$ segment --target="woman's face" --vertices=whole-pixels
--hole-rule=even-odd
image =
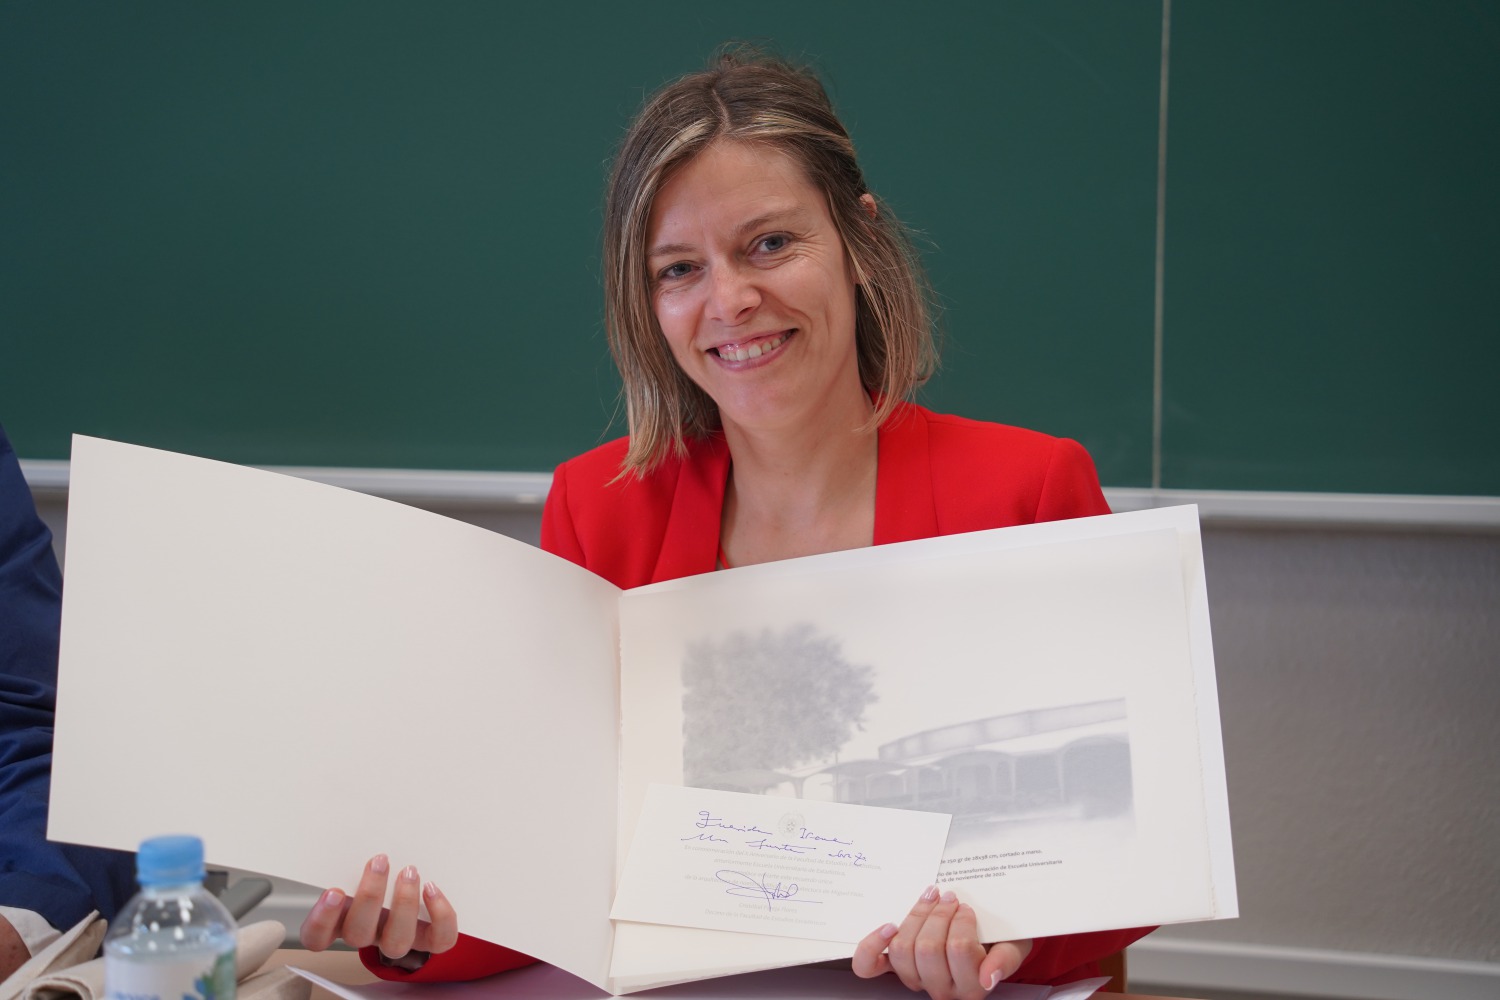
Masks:
[[[726,431],[817,427],[852,414],[854,426],[867,415],[869,402],[859,379],[855,335],[855,283],[825,198],[791,157],[770,147],[718,141],[678,170],[658,192],[648,224],[647,260],[655,315],[680,368],[717,403]]]

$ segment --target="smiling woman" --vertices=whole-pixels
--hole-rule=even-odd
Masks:
[[[856,285],[847,256],[823,197],[789,156],[771,147],[721,139],[678,170],[657,194],[648,229],[650,280],[655,317],[677,366],[712,403],[732,455],[801,457],[815,453],[817,441],[846,439],[874,452],[873,403],[859,376],[855,333]],[[747,554],[741,523],[732,518],[722,546],[745,561],[868,545],[873,537],[873,502],[855,509],[832,511],[820,536],[806,539],[798,551]]]
[[[924,537],[1108,512],[1092,463],[1080,445],[1029,431],[935,414],[907,401],[936,363],[923,277],[901,224],[867,187],[850,140],[815,75],[759,53],[732,50],[706,70],[671,83],[647,101],[621,145],[608,190],[605,237],[606,319],[612,351],[623,378],[630,434],[559,466],[543,516],[542,545],[624,588],[740,565]],[[1138,929],[982,945],[975,910],[931,886],[906,915],[871,914],[871,924],[894,917],[862,940],[852,954],[854,972],[868,978],[888,972],[939,1000],[982,997],[1002,978],[1061,984],[1097,974],[1097,962],[1145,933]],[[321,949],[338,937],[365,948],[370,966],[384,976],[440,980],[486,975],[530,960],[457,934],[457,915],[431,883],[421,890],[415,868],[402,869],[388,910],[381,909],[391,864],[381,855],[368,864],[354,897],[328,889],[303,925],[304,943]]]
[[[854,317],[860,382],[876,399],[876,423],[932,374],[936,359],[928,307],[929,287],[904,227],[866,184],[851,141],[816,76],[739,48],[721,56],[713,69],[677,80],[655,95],[637,116],[616,157],[607,194],[604,238],[606,316],[612,351],[623,378],[631,432],[627,467],[645,472],[669,454],[683,455],[686,439],[719,429],[718,401],[674,364],[664,348],[657,306],[667,268],[681,276],[688,261],[664,260],[678,250],[708,250],[660,232],[664,223],[687,224],[685,219],[668,220],[662,195],[669,186],[678,200],[690,185],[711,199],[702,206],[728,212],[706,185],[731,185],[736,180],[693,165],[706,152],[745,169],[739,179],[760,189],[740,188],[741,197],[771,199],[735,218],[716,220],[731,227],[726,233],[776,259],[773,247],[795,249],[799,235],[816,235],[829,256],[840,259],[857,290]],[[796,212],[796,218],[774,219],[772,212]]]

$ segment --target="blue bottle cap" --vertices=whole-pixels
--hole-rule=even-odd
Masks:
[[[185,835],[153,837],[142,842],[137,855],[137,877],[140,885],[197,883],[204,878],[204,848],[200,837]]]

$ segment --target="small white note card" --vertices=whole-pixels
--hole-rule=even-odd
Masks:
[[[648,789],[614,903],[611,919],[841,942],[857,942],[886,921],[900,921],[926,887],[935,881],[951,821],[949,814],[893,809],[654,784]]]

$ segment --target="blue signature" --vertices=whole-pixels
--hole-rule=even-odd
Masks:
[[[796,845],[766,841],[764,837],[758,840],[746,842],[746,846],[759,850],[776,850],[800,855],[817,849],[810,846],[805,847]]]
[[[768,836],[771,832],[763,830],[754,825],[742,826],[726,822],[722,819],[714,816],[707,810],[702,810],[698,812],[699,819],[693,825],[700,829],[711,828],[720,828],[745,833],[757,833]]]
[[[867,857],[861,852],[849,852],[842,849],[828,853],[828,857],[839,859],[852,859],[853,866],[857,867],[861,866],[867,861]]]
[[[778,882],[773,886],[767,884],[767,877],[764,873],[759,880],[740,872],[728,870],[716,871],[716,877],[729,887],[725,894],[741,897],[763,898],[767,904],[768,910],[772,909],[772,902],[777,901],[818,904],[822,901],[804,899],[792,899],[800,890],[796,883],[785,884]]]
[[[841,844],[846,846],[852,845],[853,841],[830,836],[823,836],[812,832],[805,827],[799,828],[799,835],[800,839],[809,839],[824,842]]]
[[[681,841],[703,841],[717,843],[728,843],[727,838],[720,837],[711,833],[701,833],[688,837],[680,838]]]

